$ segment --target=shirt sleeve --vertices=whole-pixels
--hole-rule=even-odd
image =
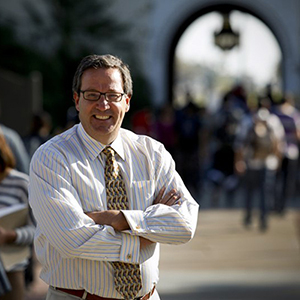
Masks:
[[[41,245],[45,248],[47,243],[58,251],[62,257],[71,258],[79,258],[93,260],[122,261],[134,263],[138,262],[139,258],[139,237],[123,233],[117,232],[110,226],[104,226],[95,224],[93,220],[84,213],[77,191],[72,185],[72,178],[70,169],[68,167],[69,163],[64,155],[57,150],[41,147],[33,156],[30,168],[29,200],[35,218],[37,222],[37,240],[45,245]]]
[[[33,243],[35,231],[35,222],[30,207],[28,207],[28,210],[27,221],[26,225],[16,228],[15,231],[17,236],[15,242],[14,240],[14,244],[19,245],[32,245]],[[17,198],[18,196],[18,201],[22,202],[27,205],[28,205],[28,188],[29,178],[27,174],[23,173],[19,173],[18,175],[11,175],[14,176],[14,180],[12,185],[14,185],[12,193],[15,192],[16,196]],[[13,171],[16,172],[18,171]]]
[[[27,225],[16,229],[15,232],[16,230],[17,237],[14,243],[18,245],[31,245],[33,242],[35,230],[35,226],[33,225]]]
[[[181,194],[180,200],[174,206],[169,206],[161,204],[151,205],[144,211],[138,210],[128,210],[122,211],[126,218],[131,229],[131,233],[148,239],[152,241],[167,244],[182,244],[188,242],[194,235],[197,223],[198,214],[199,210],[199,206],[193,198],[185,186],[181,178],[175,169],[175,164],[171,156],[162,145],[155,151],[152,160],[156,166],[154,168],[155,172],[154,176],[155,180],[155,195],[153,195],[153,200],[162,187],[166,187],[166,192],[167,192],[174,188]]]

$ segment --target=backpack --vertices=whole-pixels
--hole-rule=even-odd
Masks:
[[[253,159],[257,159],[264,160],[271,154],[275,154],[276,148],[276,140],[273,129],[269,126],[266,120],[262,120],[258,118],[254,118],[252,127],[249,133],[247,146],[249,155],[249,158]]]

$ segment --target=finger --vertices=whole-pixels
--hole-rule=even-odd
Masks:
[[[173,189],[165,195],[162,199],[160,203],[165,204],[166,204],[170,201],[172,201],[173,197],[176,197],[177,193],[178,192],[174,189]]]
[[[159,192],[154,201],[153,200],[153,204],[158,204],[160,201],[163,195],[164,191],[165,188],[162,188]]]
[[[160,202],[163,197],[163,195],[166,189],[165,187],[162,187],[158,194],[153,203],[156,204],[160,203]]]
[[[173,196],[169,198],[168,201],[165,202],[166,205],[171,206],[175,204],[181,197],[179,193],[176,193],[172,195]]]

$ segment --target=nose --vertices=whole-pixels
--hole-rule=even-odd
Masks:
[[[101,95],[98,101],[97,102],[97,108],[100,110],[104,111],[108,109],[109,109],[110,105],[109,107],[109,102],[106,101],[108,100],[106,100],[104,95]]]

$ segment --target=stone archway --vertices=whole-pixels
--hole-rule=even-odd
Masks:
[[[300,50],[300,41],[298,38],[298,34],[300,26],[299,12],[300,4],[297,0],[292,0],[287,4],[285,1],[279,0],[270,1],[266,0],[257,1],[249,0],[188,0],[183,3],[181,0],[165,1],[155,0],[152,15],[154,22],[152,22],[151,35],[148,45],[147,50],[144,54],[144,59],[146,67],[146,75],[153,89],[152,97],[154,105],[159,106],[171,99],[172,95],[173,68],[174,52],[177,42],[184,31],[194,20],[207,13],[226,6],[239,11],[248,13],[262,21],[271,31],[277,40],[282,52],[282,70],[283,92],[288,92],[293,93],[297,100],[300,95],[300,57],[298,54]]]
[[[288,90],[289,87],[287,83],[287,74],[284,72],[286,68],[283,67],[287,64],[288,51],[287,42],[277,29],[276,27],[272,26],[272,22],[262,13],[246,7],[238,5],[227,4],[210,5],[200,9],[189,16],[178,26],[172,39],[168,49],[168,59],[166,63],[167,65],[168,89],[167,94],[168,92],[167,100],[168,98],[171,102],[173,98],[174,68],[174,64],[175,50],[180,38],[184,32],[195,20],[204,15],[216,11],[220,12],[227,11],[231,11],[235,10],[247,13],[257,18],[263,22],[271,31],[274,35],[278,42],[282,55],[281,71],[283,75],[283,91]]]

